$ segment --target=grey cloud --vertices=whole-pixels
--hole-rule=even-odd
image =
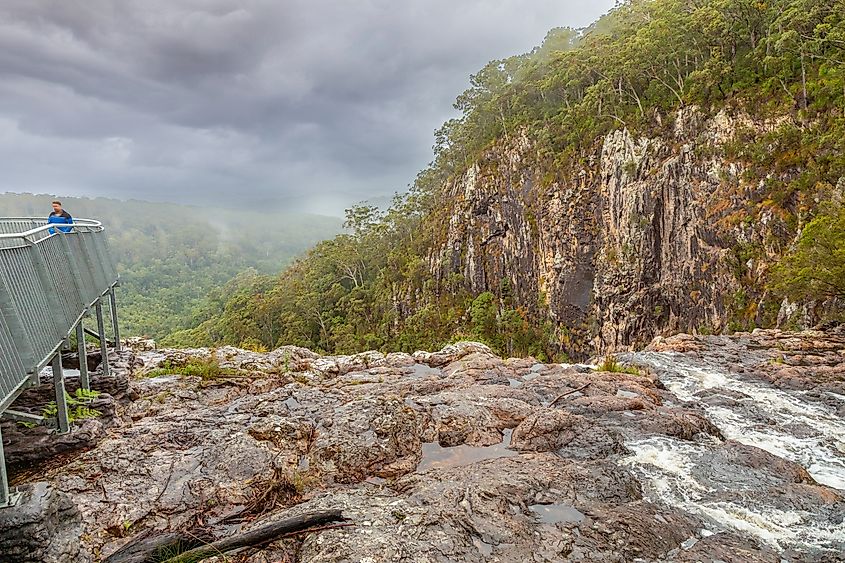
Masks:
[[[612,0],[465,0],[351,1],[343,0],[88,0],[84,2],[6,0],[0,6],[0,160],[6,180],[0,191],[39,191],[171,201],[205,200],[220,205],[274,205],[334,213],[353,202],[402,190],[431,157],[432,131],[453,114],[451,102],[468,84],[468,75],[492,59],[523,52],[540,42],[548,30],[559,25],[586,26],[612,5]]]

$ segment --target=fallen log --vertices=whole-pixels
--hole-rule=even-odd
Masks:
[[[152,530],[148,530],[138,535],[128,544],[105,559],[102,563],[148,563],[160,561],[169,557],[173,554],[183,552],[192,548],[214,541],[214,538],[206,534],[178,532],[166,532],[156,533]]]
[[[209,557],[217,556],[240,548],[262,546],[284,535],[307,530],[313,527],[342,520],[343,518],[340,509],[313,513],[270,523],[252,530],[224,538],[208,544],[186,551],[166,560],[165,563],[194,563]]]
[[[103,563],[194,563],[204,559],[247,547],[261,547],[284,536],[307,531],[311,528],[342,521],[343,517],[340,510],[320,511],[266,524],[257,528],[213,541],[208,537],[200,538],[190,533],[163,533],[153,537],[146,534],[105,559]],[[326,528],[319,528],[312,531],[319,531]]]

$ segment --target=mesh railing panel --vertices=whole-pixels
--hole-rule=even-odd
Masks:
[[[109,285],[107,280],[100,268],[79,268],[80,284],[80,293],[84,303],[87,306],[91,305],[100,295],[98,288]],[[90,247],[93,243],[92,238],[96,236],[96,233],[84,232],[77,232],[65,237],[70,248],[71,253],[80,257],[83,262],[88,264],[92,263]]]
[[[0,223],[0,234],[12,234],[25,232],[40,226],[38,220],[26,218],[10,218],[8,219],[3,219]]]
[[[46,224],[44,219],[0,219],[0,235],[13,235],[0,237],[0,404],[4,404],[36,368],[44,364],[72,331],[78,318],[101,296],[114,286],[118,278],[102,227],[97,222],[81,220],[75,223],[72,232],[50,234],[47,229],[29,232]]]
[[[26,364],[32,360],[31,351],[26,345],[25,335],[17,323],[16,313],[12,306],[11,297],[3,281],[0,279],[0,398],[4,398],[12,394],[19,384],[27,378]]]
[[[54,307],[51,302],[49,291],[55,291],[45,286],[38,273],[32,250],[28,246],[8,249],[0,249],[0,274],[11,296],[12,304],[23,326],[34,353],[40,358],[45,357],[63,337],[56,323]]]
[[[62,238],[70,235],[60,235],[50,237],[37,244],[35,248],[39,251],[44,261],[49,278],[48,290],[53,290],[64,317],[64,323],[58,324],[60,328],[66,326],[68,331],[73,325],[75,320],[85,308],[74,278],[72,267],[70,262],[72,258],[65,249]]]
[[[17,350],[15,340],[12,336],[10,328],[4,318],[0,315],[0,349],[3,353],[0,357],[0,397],[5,397],[11,394],[19,384],[27,378],[26,368]]]

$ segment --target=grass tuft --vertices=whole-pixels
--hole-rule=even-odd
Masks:
[[[621,364],[612,354],[607,354],[604,359],[597,369],[601,371],[617,373],[624,373],[634,375],[641,375],[640,370],[635,366],[628,366]]]

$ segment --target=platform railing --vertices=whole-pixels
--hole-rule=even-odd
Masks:
[[[0,218],[0,416],[27,423],[53,425],[59,433],[70,431],[61,361],[61,351],[68,346],[71,336],[76,335],[80,362],[80,387],[90,389],[85,348],[84,318],[94,311],[97,322],[97,335],[102,353],[102,372],[108,374],[108,343],[103,315],[103,300],[108,298],[116,350],[120,348],[120,341],[114,288],[118,285],[119,279],[102,224],[95,220],[75,219],[72,224],[48,224],[46,219],[21,217]],[[57,411],[55,419],[50,420],[28,413],[15,411],[9,407],[26,388],[39,384],[39,374],[49,363],[52,367]],[[0,508],[14,503],[14,498],[10,495],[0,435]]]

